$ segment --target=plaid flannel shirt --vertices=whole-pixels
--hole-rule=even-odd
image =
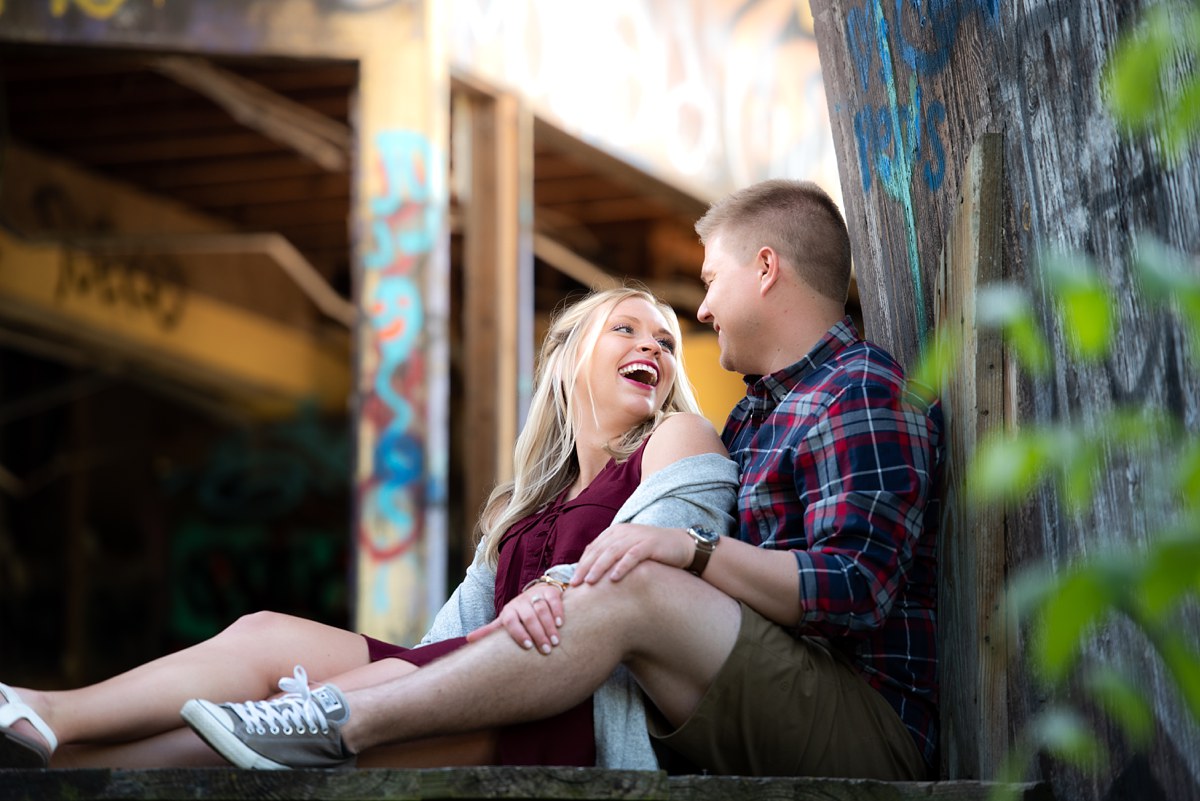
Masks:
[[[930,765],[937,745],[936,622],[936,541],[940,514],[937,493],[942,457],[942,415],[939,403],[923,404],[905,392],[904,372],[888,353],[859,338],[849,317],[836,324],[803,360],[769,376],[747,376],[747,394],[734,409],[721,436],[741,471],[738,537],[760,547],[791,550],[797,562],[802,620],[794,634],[824,637],[855,664],[864,678],[892,704]]]

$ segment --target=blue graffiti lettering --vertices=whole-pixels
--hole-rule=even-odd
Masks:
[[[903,190],[902,182],[911,176],[913,163],[924,155],[922,175],[930,191],[939,191],[945,176],[945,152],[939,128],[946,120],[945,106],[938,100],[925,105],[920,88],[913,91],[913,102],[894,107],[863,107],[854,116],[853,127],[858,150],[862,186],[864,193],[871,190],[874,173],[889,193],[894,195]]]
[[[985,21],[991,24],[996,21],[998,14],[998,0],[895,0],[896,27],[899,53],[905,64],[920,75],[931,75],[941,72],[946,66],[963,22],[973,12],[981,12]],[[924,50],[905,32],[908,28],[905,22],[916,23],[916,28],[925,39],[932,37],[934,46]],[[909,7],[914,13],[905,15],[905,6]]]
[[[930,191],[937,191],[941,187],[945,174],[945,153],[938,127],[946,118],[945,106],[938,100],[929,105],[926,112],[927,118],[927,125],[930,132],[929,142],[933,155],[933,160],[926,160],[924,170],[925,179]]]
[[[873,58],[872,53],[872,40],[870,25],[869,11],[854,7],[848,11],[846,17],[847,39],[850,54],[856,66],[860,82],[864,91],[869,88],[870,78],[869,72]]]
[[[870,127],[874,115],[869,107],[858,110],[854,116],[854,129],[859,160],[862,189],[865,194],[871,190],[872,174],[870,161],[872,149],[872,141]]]

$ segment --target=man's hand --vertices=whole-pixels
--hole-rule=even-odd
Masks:
[[[563,624],[563,591],[551,584],[536,583],[511,600],[493,621],[467,634],[467,642],[474,642],[497,630],[506,630],[518,645],[526,649],[537,648],[542,654],[549,654],[554,646],[559,644],[559,629]]]
[[[622,523],[609,527],[587,546],[578,564],[571,583],[574,587],[584,583],[594,584],[606,576],[613,581],[618,581],[640,563],[649,560],[680,568],[686,568],[691,562],[694,554],[695,542],[682,528],[664,528],[638,524]]]

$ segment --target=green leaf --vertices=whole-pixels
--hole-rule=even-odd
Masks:
[[[1111,611],[1116,596],[1111,583],[1105,580],[1103,572],[1090,565],[1080,565],[1063,575],[1057,587],[1052,590],[1042,606],[1032,647],[1032,655],[1038,667],[1052,683],[1062,681],[1074,663],[1082,638],[1096,622]]]
[[[1183,156],[1200,132],[1200,78],[1194,78],[1185,84],[1172,103],[1164,123],[1163,143],[1169,162],[1173,163]]]
[[[1104,461],[1101,441],[1097,439],[1088,439],[1085,432],[1070,430],[1059,430],[1056,438],[1058,446],[1053,452],[1059,465],[1059,490],[1063,500],[1074,511],[1080,511],[1091,502],[1094,488]]]
[[[1132,451],[1154,448],[1177,435],[1175,423],[1162,412],[1154,410],[1132,409],[1118,409],[1099,423],[1100,430],[1107,432],[1109,438],[1114,444]]]
[[[995,434],[984,440],[977,450],[968,473],[968,494],[977,501],[985,503],[1021,499],[1045,474],[1050,466],[1035,430],[1012,437]]]
[[[1042,375],[1049,369],[1050,363],[1049,351],[1035,318],[1031,302],[1024,291],[1010,284],[999,283],[981,287],[977,293],[976,306],[976,319],[981,328],[999,328],[1024,369],[1035,375]]]
[[[1187,595],[1200,593],[1200,535],[1193,531],[1185,529],[1153,540],[1145,556],[1138,582],[1138,590],[1133,594],[1140,612],[1150,620],[1158,621],[1177,606]]]
[[[1075,713],[1061,709],[1051,709],[1034,720],[1031,727],[1036,743],[1054,756],[1080,768],[1101,767],[1107,760],[1106,753],[1103,747],[1093,735],[1085,721]]]
[[[1013,349],[1022,367],[1034,376],[1041,376],[1049,371],[1051,364],[1049,350],[1036,323],[1032,317],[1017,319],[1002,331],[1006,340]]]
[[[1021,622],[1039,610],[1057,585],[1058,579],[1049,566],[1043,563],[1036,563],[1023,569],[1009,582],[1005,592],[1005,600],[1011,616],[1014,622]]]
[[[1192,648],[1188,637],[1171,632],[1160,641],[1160,652],[1174,680],[1195,723],[1200,723],[1200,659]]]
[[[1149,746],[1154,733],[1155,718],[1152,706],[1131,682],[1110,668],[1100,668],[1088,676],[1084,684],[1107,715],[1115,719],[1136,749],[1143,750]]]
[[[1166,301],[1177,295],[1191,295],[1200,294],[1200,278],[1196,273],[1195,262],[1193,258],[1166,244],[1152,234],[1142,233],[1136,238],[1136,263],[1142,287],[1150,298],[1161,302]]]
[[[976,309],[976,318],[979,325],[986,328],[1004,328],[1014,320],[1032,315],[1032,305],[1026,292],[1022,289],[1010,283],[994,283],[980,287],[977,292]]]
[[[1113,302],[1107,287],[1099,277],[1093,262],[1085,256],[1074,254],[1058,254],[1042,260],[1042,268],[1050,283],[1068,340],[1078,356],[1090,359],[1102,357],[1108,353],[1113,334]]]
[[[931,400],[939,394],[942,387],[956,369],[960,350],[960,338],[947,327],[941,325],[923,348],[918,358],[915,368],[908,373],[908,389],[919,397],[927,401]]]
[[[1188,328],[1196,351],[1200,353],[1200,271],[1195,258],[1182,253],[1148,234],[1142,234],[1137,238],[1136,262],[1140,283],[1149,299],[1173,305],[1183,317],[1183,322]]]
[[[1169,30],[1161,10],[1157,9],[1152,13],[1147,14],[1142,26],[1121,38],[1105,70],[1104,82],[1110,109],[1119,122],[1134,130],[1141,130],[1150,125],[1161,111],[1164,101],[1160,76],[1163,66],[1172,53],[1169,40]]]
[[[1185,507],[1195,510],[1200,509],[1200,439],[1193,437],[1178,461],[1175,475],[1179,494]]]

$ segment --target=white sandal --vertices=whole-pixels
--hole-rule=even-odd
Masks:
[[[0,683],[0,698],[4,699],[0,706],[0,768],[48,768],[51,755],[57,747],[57,739],[45,721],[30,708],[11,687]],[[13,725],[20,720],[26,720],[44,737],[49,746],[12,730]]]

